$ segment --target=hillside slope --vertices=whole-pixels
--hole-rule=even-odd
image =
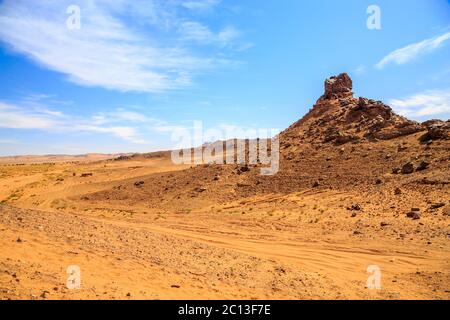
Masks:
[[[280,170],[275,176],[261,176],[260,165],[229,164],[177,166],[172,163],[169,152],[121,157],[105,161],[27,165],[0,165],[0,247],[0,298],[5,299],[254,299],[450,299],[450,153],[449,122],[433,120],[421,124],[399,116],[381,102],[353,97],[351,79],[344,74],[325,81],[325,92],[307,115],[280,134]],[[81,290],[68,290],[65,286],[67,265],[78,264],[83,274]],[[366,286],[368,266],[377,265],[382,273],[382,289],[370,291]]]

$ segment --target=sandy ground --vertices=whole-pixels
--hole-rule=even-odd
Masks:
[[[376,157],[399,143],[364,145],[352,154],[351,164],[340,148],[323,150],[321,154],[312,154],[304,164],[283,160],[282,172],[275,178],[265,180],[258,176],[256,167],[247,174],[235,174],[236,166],[174,166],[167,156],[130,158],[122,161],[103,160],[94,162],[10,165],[0,165],[0,288],[0,298],[8,299],[450,299],[450,233],[448,211],[449,188],[447,183],[448,161],[439,161],[433,170],[399,178],[390,174],[391,162],[384,162],[364,176],[367,149]],[[81,271],[81,289],[68,289],[66,285],[69,265],[78,265]],[[381,289],[367,289],[367,267],[377,265],[381,271]],[[316,178],[329,166],[330,160],[317,160],[324,155],[332,155],[335,176],[325,175],[318,188],[311,187],[311,179]],[[414,207],[421,208],[422,216],[419,220],[408,219],[405,213]],[[447,144],[436,146],[433,154],[446,158]],[[439,180],[433,184],[420,184],[424,176]],[[398,154],[398,163],[412,154]],[[382,185],[374,183],[375,177],[383,177]],[[396,187],[403,189],[400,196],[393,191]],[[408,142],[413,145],[417,138],[413,136]]]

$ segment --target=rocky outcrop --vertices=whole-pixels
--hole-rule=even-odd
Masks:
[[[337,76],[333,76],[325,81],[325,91],[307,115],[282,133],[285,143],[295,144],[295,138],[307,142],[331,143],[339,145],[349,143],[356,143],[364,139],[372,141],[383,140],[388,140],[426,130],[425,126],[398,115],[387,105],[381,101],[364,98],[355,98],[352,91],[353,85],[351,78],[345,72]],[[434,139],[442,136],[442,124],[430,123],[429,135],[423,139]]]
[[[428,121],[423,123],[422,125],[426,127],[427,131],[427,133],[423,135],[420,139],[420,141],[425,143],[430,141],[437,140],[449,140],[450,138],[450,121],[446,121],[446,122],[439,120],[430,120]]]
[[[353,87],[353,84],[351,79],[347,73],[343,73],[337,76],[334,76],[326,80],[324,85],[325,91],[323,98],[328,99],[334,99],[348,97],[353,95],[352,91]]]

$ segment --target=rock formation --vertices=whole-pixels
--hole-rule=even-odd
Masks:
[[[449,140],[450,138],[450,121],[446,121],[446,122],[439,120],[431,120],[424,122],[422,125],[426,127],[427,131],[428,132],[419,139],[423,142],[429,142],[435,140]]]
[[[351,78],[345,73],[326,79],[324,85],[325,90],[324,94],[303,118],[283,132],[281,136],[283,142],[292,145],[300,141],[309,142],[343,144],[351,142],[355,143],[364,139],[372,141],[381,140],[387,140],[428,130],[426,126],[407,119],[394,113],[392,109],[381,101],[361,97],[355,98],[352,91],[353,86]],[[428,136],[424,136],[424,140],[445,136],[447,131],[442,123],[436,124],[429,124],[429,131]]]
[[[326,80],[324,85],[325,91],[323,98],[328,99],[332,99],[350,97],[354,94],[352,92],[353,84],[351,79],[347,73],[343,73],[337,76],[334,76]]]

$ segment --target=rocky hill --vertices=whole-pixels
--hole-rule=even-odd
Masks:
[[[421,189],[425,185],[447,186],[450,182],[448,178],[449,144],[449,122],[434,120],[422,124],[409,120],[394,113],[391,108],[381,102],[364,98],[354,98],[352,91],[352,81],[346,73],[325,81],[325,93],[304,117],[280,134],[280,170],[275,176],[261,176],[259,165],[223,164],[193,166],[189,169],[169,174],[163,173],[146,177],[142,177],[141,181],[123,181],[112,188],[84,197],[84,201],[95,203],[100,200],[116,201],[130,205],[146,202],[150,207],[187,209],[204,206],[209,203],[230,201],[256,195],[287,193],[313,189],[358,190],[368,190],[382,186],[394,190],[407,183],[410,188]],[[161,183],[154,184],[155,179]]]
[[[325,91],[314,106],[302,119],[295,123],[282,133],[282,139],[285,144],[295,144],[302,142],[333,143],[339,145],[351,142],[388,140],[424,131],[430,129],[431,133],[423,139],[448,139],[449,122],[433,121],[422,124],[407,119],[394,113],[391,108],[380,101],[360,97],[354,98],[352,81],[347,74],[343,73],[338,76],[334,76],[326,80],[324,85]]]
[[[46,164],[0,165],[0,277],[0,299],[191,299],[202,298],[235,299],[450,299],[450,201],[450,155],[449,122],[433,120],[420,124],[396,115],[389,107],[378,101],[353,97],[351,79],[344,74],[326,80],[324,94],[305,117],[280,134],[280,170],[273,176],[262,176],[258,164],[174,165],[168,152],[123,156],[101,161]],[[66,268],[70,265],[79,265],[83,276],[81,290],[66,290]],[[382,271],[382,290],[367,290],[368,266],[379,266]]]

